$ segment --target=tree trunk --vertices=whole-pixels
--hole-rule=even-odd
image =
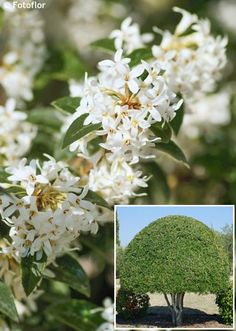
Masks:
[[[166,293],[164,295],[166,300],[169,307],[170,307],[172,315],[172,321],[174,326],[180,326],[182,325],[182,321],[183,303],[184,293],[172,293],[171,296],[171,305]]]

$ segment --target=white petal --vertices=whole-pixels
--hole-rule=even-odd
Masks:
[[[139,87],[136,81],[135,80],[132,80],[128,81],[128,86],[131,92],[135,94],[138,92],[139,88]]]

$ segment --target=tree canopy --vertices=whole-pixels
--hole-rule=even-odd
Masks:
[[[184,292],[209,293],[215,293],[226,286],[228,280],[229,268],[227,257],[214,232],[203,223],[193,218],[182,216],[173,215],[158,219],[139,232],[130,243],[125,251],[120,270],[120,275],[122,286],[137,293],[157,292],[164,293],[179,293]]]

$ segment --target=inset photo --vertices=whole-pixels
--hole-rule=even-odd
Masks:
[[[118,330],[153,329],[226,329],[235,330],[234,283],[235,254],[234,237],[234,205],[121,205],[115,207],[115,325]]]

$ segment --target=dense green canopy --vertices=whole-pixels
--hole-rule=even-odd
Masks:
[[[215,293],[226,286],[228,280],[229,270],[228,262],[224,250],[213,231],[200,221],[186,216],[168,216],[155,221],[139,232],[126,248],[120,272],[122,286],[137,293],[157,292],[168,293],[194,292],[201,293]]]

